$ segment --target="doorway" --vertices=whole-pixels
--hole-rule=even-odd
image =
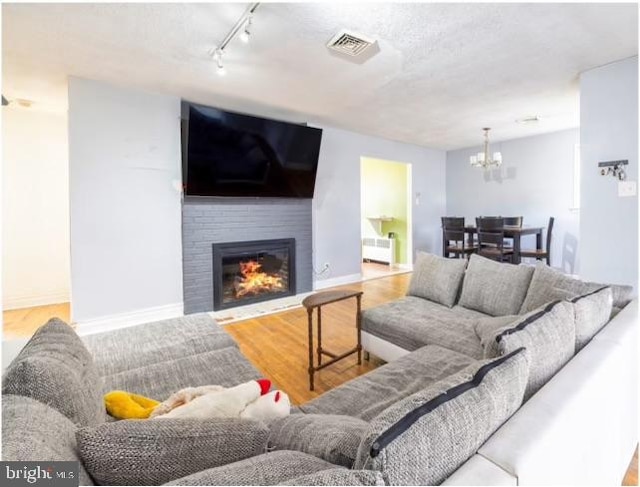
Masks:
[[[412,232],[411,177],[411,164],[402,162],[366,157],[361,157],[361,221],[362,277],[366,280],[410,271],[412,267]]]

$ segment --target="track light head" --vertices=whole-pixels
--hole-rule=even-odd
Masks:
[[[252,18],[250,16],[246,21],[243,32],[240,34],[240,38],[242,42],[247,43],[250,41],[251,31],[252,22]]]
[[[222,59],[223,53],[222,49],[216,49],[213,54],[213,58],[216,63],[217,68],[216,71],[219,76],[223,76],[226,75],[226,70],[223,63]]]

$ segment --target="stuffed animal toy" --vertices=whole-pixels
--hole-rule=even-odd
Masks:
[[[160,403],[157,401],[139,395],[128,393],[124,391],[112,391],[104,396],[104,399],[107,412],[112,416],[118,419],[145,419],[149,417],[154,410]]]
[[[269,421],[290,414],[290,401],[287,395],[280,391],[268,392],[272,383],[264,378],[229,388],[218,386],[206,386],[184,389],[174,394],[162,403],[140,396],[122,391],[112,391],[104,397],[108,413],[119,419],[130,419],[195,418],[205,419],[214,418],[248,418]]]

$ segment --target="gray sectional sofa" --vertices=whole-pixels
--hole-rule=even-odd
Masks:
[[[227,333],[204,313],[80,338],[65,324],[56,319],[43,326],[8,367],[3,378],[3,460],[78,460],[82,485],[368,485],[507,484],[528,483],[517,471],[517,462],[499,458],[503,451],[484,453],[495,437],[541,396],[574,360],[594,345],[593,333],[599,336],[616,322],[617,328],[608,339],[626,343],[636,326],[637,302],[625,306],[630,290],[570,281],[568,285],[558,276],[549,287],[549,269],[498,264],[473,256],[470,264],[423,254],[418,258],[407,298],[364,312],[365,347],[390,361],[386,365],[346,383],[297,408],[287,417],[268,424],[250,420],[147,420],[111,421],[105,414],[101,397],[106,390],[123,389],[160,399],[183,387],[211,384],[234,385],[260,376]],[[551,299],[534,285],[538,280],[553,291]],[[625,455],[628,437],[618,448]],[[599,333],[600,329],[618,311],[617,317]]]

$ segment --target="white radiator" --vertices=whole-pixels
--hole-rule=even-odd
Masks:
[[[395,264],[395,239],[385,238],[364,237],[362,240],[362,254],[363,260],[371,260],[379,262],[387,263],[391,265]]]

